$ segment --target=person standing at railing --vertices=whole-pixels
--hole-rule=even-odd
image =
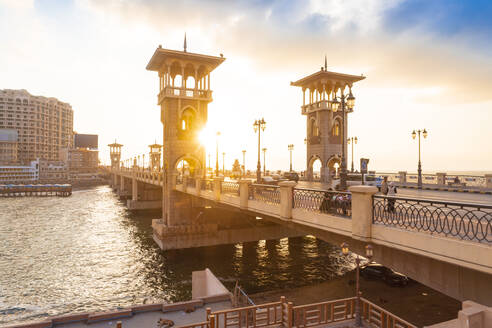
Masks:
[[[388,176],[384,176],[383,178],[383,182],[381,184],[381,188],[380,190],[382,194],[387,195],[388,193]]]
[[[388,187],[387,196],[395,197],[397,192],[397,188],[394,182],[390,182],[389,186]],[[397,201],[393,198],[389,198],[387,201],[387,208],[388,212],[395,212],[395,203]]]

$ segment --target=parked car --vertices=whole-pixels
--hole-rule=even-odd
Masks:
[[[263,176],[261,180],[261,184],[276,185],[277,185],[278,181],[274,180],[271,176]]]
[[[299,175],[295,172],[284,172],[283,177],[288,180],[298,182],[299,180]]]
[[[409,281],[408,277],[389,268],[385,267],[380,264],[376,263],[371,263],[362,267],[360,273],[363,277],[370,279],[379,279],[392,286],[406,286]]]

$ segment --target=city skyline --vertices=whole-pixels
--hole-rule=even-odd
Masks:
[[[54,1],[0,1],[0,29],[10,33],[0,36],[1,47],[11,50],[0,53],[0,88],[25,89],[36,95],[49,95],[70,103],[74,111],[74,131],[91,131],[100,135],[100,159],[109,163],[109,150],[105,145],[115,140],[123,144],[123,159],[144,153],[155,140],[162,144],[162,128],[155,96],[158,88],[155,75],[145,70],[148,54],[160,44],[165,48],[182,50],[184,32],[188,39],[188,51],[216,55],[223,53],[227,60],[216,71],[211,81],[214,99],[209,108],[209,132],[222,131],[219,153],[226,152],[226,167],[230,168],[235,159],[243,160],[241,150],[246,149],[246,169],[255,170],[257,146],[252,124],[260,116],[267,122],[261,145],[267,148],[267,169],[289,169],[288,144],[294,144],[293,169],[304,170],[306,164],[304,140],[306,132],[305,118],[301,116],[302,93],[289,83],[319,70],[327,55],[328,70],[367,76],[353,91],[356,98],[355,112],[349,115],[349,136],[357,136],[359,141],[355,149],[355,165],[357,169],[359,156],[370,158],[369,169],[417,171],[417,144],[411,137],[412,130],[426,128],[430,135],[423,143],[422,159],[424,172],[446,170],[492,170],[492,153],[486,150],[492,135],[490,127],[491,83],[489,76],[492,69],[490,39],[491,23],[485,20],[492,7],[484,1],[467,2],[373,1],[358,7],[357,1],[299,2],[238,2],[226,7],[216,1],[204,2],[192,1],[180,4],[154,1],[126,2],[67,1],[62,4]],[[203,10],[187,15],[189,9],[200,5]],[[206,149],[215,157],[215,143]]]

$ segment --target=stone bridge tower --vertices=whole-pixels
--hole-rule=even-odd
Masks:
[[[110,151],[111,167],[112,170],[117,169],[120,167],[121,155],[121,149],[123,145],[122,144],[118,144],[115,139],[115,142],[111,144],[107,145],[110,147]],[[114,189],[118,187],[118,180],[115,172],[111,174],[111,179],[110,183],[112,188]]]
[[[111,167],[114,168],[118,168],[120,167],[121,155],[121,149],[123,146],[122,144],[118,144],[115,139],[115,142],[111,144],[107,145],[110,147],[110,151]]]
[[[149,145],[149,160],[150,158],[149,164],[150,170],[155,171],[160,171],[161,165],[161,151],[162,145],[160,145],[156,143]]]
[[[319,71],[295,82],[291,82],[291,86],[297,86],[302,88],[303,96],[303,104],[301,107],[301,113],[307,117],[306,128],[307,160],[307,167],[306,174],[309,181],[315,180],[313,173],[313,165],[318,159],[321,163],[320,176],[320,182],[331,182],[333,174],[335,176],[335,166],[340,167],[343,149],[346,149],[348,114],[354,110],[346,106],[344,119],[341,108],[338,108],[334,113],[332,104],[335,96],[337,96],[338,101],[347,95],[347,91],[351,92],[352,84],[365,78],[364,76],[357,76],[327,71],[326,57],[325,59],[325,66]]]
[[[208,103],[212,101],[212,92],[210,88],[210,73],[225,60],[222,55],[218,57],[186,52],[186,38],[183,51],[163,49],[160,45],[155,51],[147,66],[147,70],[158,72],[159,80],[159,90],[157,101],[161,109],[161,121],[163,125],[163,165],[165,172],[163,195],[163,221],[166,226],[186,225],[191,218],[189,196],[177,192],[172,189],[178,173],[178,164],[184,161],[188,167],[190,176],[202,176],[206,167],[205,150],[198,139],[198,134],[206,125],[208,113]]]

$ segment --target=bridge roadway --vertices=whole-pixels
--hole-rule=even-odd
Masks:
[[[191,197],[205,199],[219,206],[224,206],[267,219],[304,233],[313,235],[333,244],[348,242],[355,253],[364,254],[364,248],[369,242],[374,248],[374,260],[403,273],[424,284],[459,300],[470,299],[486,305],[492,305],[492,246],[490,242],[492,237],[492,220],[487,213],[487,223],[480,222],[482,242],[463,240],[460,236],[452,237],[426,230],[419,230],[403,225],[393,224],[393,219],[379,222],[373,221],[373,199],[374,187],[361,186],[352,188],[352,201],[349,210],[335,204],[328,212],[320,211],[320,206],[325,194],[322,184],[310,184],[302,181],[295,189],[291,183],[283,183],[281,187],[251,185],[251,182],[222,181],[221,179],[208,180],[183,178],[184,181],[172,181],[175,191],[187,194]],[[113,171],[113,182],[117,181],[122,176],[157,186],[163,186],[162,173],[139,170],[120,169]],[[408,190],[401,188],[399,194],[412,195],[430,195],[435,198],[442,197],[448,193]],[[471,196],[475,199],[488,199],[487,195],[450,193],[454,201],[463,200]],[[469,219],[464,215],[453,229],[467,229],[462,220],[468,220],[468,227],[477,223],[476,217]],[[159,229],[165,228],[162,222],[155,222],[154,233]]]

